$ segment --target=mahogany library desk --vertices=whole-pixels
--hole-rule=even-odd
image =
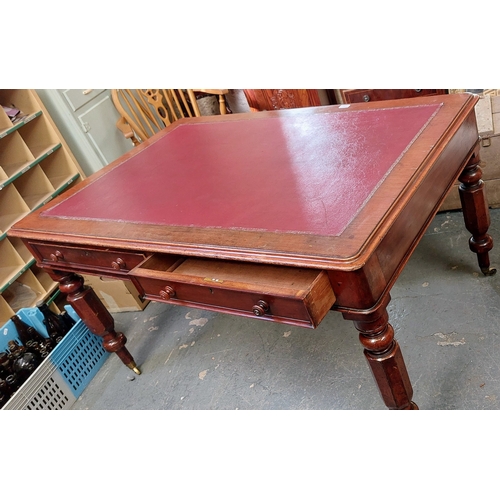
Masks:
[[[102,337],[105,349],[116,353],[125,364],[139,373],[123,334],[115,332],[113,320],[92,289],[84,286],[80,273],[129,279],[147,299],[313,328],[333,309],[355,323],[365,355],[385,403],[390,409],[416,409],[409,376],[387,312],[392,287],[454,182],[458,177],[466,227],[472,235],[470,245],[484,274],[492,274],[488,253],[494,244],[488,234],[489,218],[479,166],[479,147],[474,106],[478,98],[469,93],[398,100],[207,117],[179,121],[19,222],[8,233],[23,240],[42,268],[58,281],[61,290],[93,333]]]

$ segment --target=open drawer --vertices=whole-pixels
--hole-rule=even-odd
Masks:
[[[172,255],[155,254],[151,256],[131,271],[129,275],[137,288],[147,299],[162,301],[244,316],[255,317],[272,321],[314,328],[318,325],[333,305],[335,298],[326,271],[221,260],[184,257]]]

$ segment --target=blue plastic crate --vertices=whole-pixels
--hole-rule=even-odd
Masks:
[[[80,320],[64,338],[61,342],[62,346],[55,349],[51,352],[51,358],[58,371],[69,386],[75,397],[79,397],[87,385],[93,378],[109,355],[102,346],[102,339],[91,333],[81,320]],[[63,343],[67,338],[67,343]]]
[[[110,354],[103,349],[101,339],[91,333],[75,312],[71,306],[65,306],[66,310],[76,322],[74,326],[64,337],[32,375],[16,392],[2,409],[68,409],[82,393]],[[43,322],[43,314],[36,308],[23,308],[16,313],[25,322],[33,327],[44,336],[49,337]],[[7,350],[8,340],[18,340],[14,324],[10,319],[4,326],[0,336],[0,350]]]

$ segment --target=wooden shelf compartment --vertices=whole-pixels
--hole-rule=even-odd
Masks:
[[[25,202],[14,184],[12,183],[0,190],[0,238],[2,238],[4,233],[16,222],[21,219],[29,213],[30,209],[26,202]]]
[[[49,274],[35,265],[33,265],[30,269],[33,274],[44,290],[46,295],[50,295],[56,290],[58,289],[58,283],[52,280]]]
[[[15,312],[22,308],[30,307],[34,307],[39,300],[43,300],[51,293],[44,288],[31,269],[28,269],[23,273],[7,288],[2,293],[3,299],[5,300],[11,309]]]
[[[23,303],[22,307],[35,307],[38,300],[43,300],[49,304],[49,308],[57,314],[60,314],[66,303],[64,296],[60,299],[61,305],[61,309],[55,301],[54,301],[60,294],[57,288],[57,283],[53,282],[51,284],[47,282],[48,286],[43,288],[45,289],[45,293],[36,295],[41,297],[34,302],[27,301],[18,303],[14,300],[14,294],[13,289],[6,291],[5,296],[0,294],[0,325],[4,324],[20,309],[19,304]],[[40,277],[36,274],[32,275],[40,282]],[[11,302],[16,307],[15,311],[11,306]],[[42,281],[46,279],[42,277]],[[40,270],[41,273],[44,272]]]
[[[0,263],[0,291],[2,291],[16,279],[17,279],[26,267],[27,263],[19,253],[9,239],[10,238],[5,238],[0,241],[0,254],[2,257]]]
[[[36,158],[54,149],[60,145],[60,139],[55,132],[49,125],[45,116],[41,115],[23,126],[17,131],[24,141],[35,158]]]
[[[40,106],[39,105],[30,92],[28,92],[24,89],[0,89],[0,103],[6,106],[13,106],[21,110],[25,115],[30,115],[40,110]]]
[[[59,148],[50,155],[40,162],[40,166],[55,190],[59,190],[64,187],[70,184],[80,177],[79,175],[75,175],[77,171],[73,164],[72,158],[70,156],[64,148]]]
[[[65,309],[65,305],[69,305],[64,294],[61,294],[57,286],[53,294],[52,292],[50,296],[46,301],[47,306],[48,305],[51,310],[57,314],[61,314]]]
[[[51,199],[54,190],[52,185],[47,177],[39,165],[36,166],[14,181],[14,184],[20,195],[28,206],[30,211],[42,205],[46,200]]]
[[[12,122],[3,109],[4,108],[0,108],[0,137],[2,137],[8,133],[11,128],[13,128]],[[7,104],[2,102],[0,99],[0,104],[7,106]],[[1,95],[0,98],[1,100]]]
[[[34,306],[38,300],[49,300],[57,291],[57,283],[53,281],[47,273],[35,266],[35,260],[20,239],[6,236],[10,227],[32,211],[37,209],[62,192],[70,185],[81,181],[85,176],[50,116],[35,91],[28,89],[0,89],[0,104],[17,108],[21,111],[21,118],[14,125],[0,106],[0,321],[5,322],[20,308]]]
[[[6,174],[8,179],[12,179],[16,176],[21,174],[25,168],[29,168],[29,166],[35,159],[35,157],[22,139],[18,132],[15,132],[1,139],[0,146],[0,166]]]
[[[29,122],[42,114],[42,111],[37,111],[36,113],[28,116],[23,117],[23,119],[18,121],[13,125],[9,118],[5,115],[10,124],[10,126],[4,129],[0,127],[0,139],[1,139],[10,134],[16,131]],[[5,114],[2,108],[1,112]]]
[[[41,115],[42,113],[40,106],[32,94],[24,89],[0,89],[0,104],[5,106],[14,107],[20,110],[25,115],[24,118],[13,125],[11,121],[3,109],[0,109],[0,138],[17,130],[36,117]]]
[[[4,325],[15,313],[9,305],[8,302],[4,299],[2,295],[0,295],[0,325]]]
[[[37,165],[55,151],[61,147],[60,143],[54,147],[50,148],[43,152],[41,156],[34,158],[31,152],[27,147],[18,134],[14,136],[7,136],[17,141],[16,136],[21,142],[16,143],[18,147],[9,148],[7,137],[3,139],[3,142],[0,142],[0,147],[4,149],[6,159],[3,163],[0,158],[0,189],[1,189],[22,175],[30,169]],[[25,148],[21,149],[23,144]],[[5,175],[1,175],[3,171]],[[22,154],[24,151],[25,155]]]
[[[16,251],[21,257],[24,263],[28,265],[32,265],[35,261],[35,259],[32,255],[28,250],[25,244],[18,238],[10,237],[6,237],[10,242]]]

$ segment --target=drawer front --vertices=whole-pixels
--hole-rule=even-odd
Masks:
[[[62,92],[72,110],[75,111],[79,109],[92,100],[104,92],[105,89],[68,89]]]
[[[159,271],[152,266],[148,269],[140,268],[134,269],[130,275],[133,282],[146,299],[173,303],[261,319],[313,328],[317,326],[333,305],[335,298],[326,271],[277,268],[272,266],[235,263],[223,263],[223,271],[213,262],[209,263],[205,273],[203,259],[188,259],[188,264],[177,269],[164,270],[167,266],[159,266]]]
[[[181,283],[170,280],[165,281],[148,278],[134,278],[134,282],[146,299],[167,302],[213,310],[221,311],[246,316],[255,316],[262,319],[275,320],[281,319],[285,322],[290,322],[294,324],[303,324],[312,326],[312,321],[305,306],[301,300],[295,299],[241,291],[230,291],[215,287],[191,284]]]
[[[43,244],[30,242],[30,245],[40,263],[63,269],[67,269],[88,270],[89,272],[104,271],[109,271],[113,274],[125,274],[145,260],[146,254],[119,251],[113,250],[106,250],[90,248]]]
[[[408,98],[424,96],[444,94],[446,90],[434,89],[355,89],[351,90],[342,90],[343,97],[346,103],[352,103],[378,101],[394,99]]]

